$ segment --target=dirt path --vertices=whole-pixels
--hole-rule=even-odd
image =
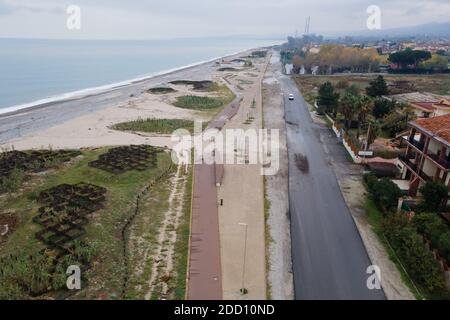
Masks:
[[[291,244],[289,210],[288,183],[288,162],[286,140],[286,130],[284,118],[284,109],[282,95],[280,86],[274,77],[275,73],[280,72],[281,68],[279,61],[279,55],[275,54],[272,58],[263,83],[263,95],[264,127],[270,129],[278,129],[280,133],[280,168],[276,175],[266,177],[266,196],[270,206],[267,219],[267,226],[269,235],[268,256],[268,285],[270,292],[270,298],[276,300],[292,300],[294,296],[292,269]]]
[[[184,172],[184,167],[180,165],[177,169],[176,173],[170,180],[170,194],[168,200],[168,209],[162,222],[159,229],[156,248],[152,252],[151,257],[152,265],[149,282],[149,289],[145,296],[147,300],[151,299],[156,292],[159,299],[168,299],[170,294],[170,289],[166,282],[170,279],[174,264],[174,250],[177,239],[177,230],[180,224],[180,220],[183,214],[183,201],[186,188],[186,182],[187,176]]]

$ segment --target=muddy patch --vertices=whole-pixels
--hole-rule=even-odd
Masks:
[[[309,164],[308,160],[306,156],[302,154],[295,154],[295,163],[298,169],[303,173],[308,173],[309,171]]]
[[[288,125],[297,126],[298,126],[298,123],[295,123],[291,121],[287,120],[286,122]]]

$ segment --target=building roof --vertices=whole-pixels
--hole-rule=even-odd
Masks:
[[[387,96],[386,97],[391,100],[396,100],[397,102],[412,103],[423,103],[430,102],[437,103],[443,99],[447,99],[447,97],[445,97],[430,93],[426,92],[410,92],[412,93],[407,93],[391,95]]]
[[[431,112],[435,110],[434,106],[434,102],[413,102],[409,104],[411,105],[418,108],[428,112]]]
[[[434,104],[435,107],[440,108],[444,108],[442,109],[449,108],[450,108],[450,99],[443,99],[441,100],[437,103]]]
[[[439,141],[449,146],[450,146],[450,114],[446,115],[430,118],[421,118],[411,122],[410,123],[411,126],[416,128],[421,131]]]

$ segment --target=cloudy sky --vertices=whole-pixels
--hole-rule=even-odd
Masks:
[[[368,15],[365,10],[371,5],[378,5],[381,9],[383,29],[415,25],[432,22],[448,22],[450,18],[450,0],[444,0],[127,0],[0,0],[0,37],[43,38],[125,39],[158,39],[167,38],[236,35],[282,35],[293,34],[297,28],[300,34],[303,31],[306,17],[311,15],[311,32],[324,34],[365,29]],[[66,10],[69,5],[78,5],[81,10],[81,30],[71,31],[66,28],[67,15]]]

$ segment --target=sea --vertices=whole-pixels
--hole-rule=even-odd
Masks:
[[[192,38],[186,39],[136,41],[96,40],[52,40],[30,39],[0,39],[0,114],[22,109],[45,103],[66,99],[71,97],[103,91],[111,88],[204,62],[252,48],[281,44],[282,39],[220,38]]]

